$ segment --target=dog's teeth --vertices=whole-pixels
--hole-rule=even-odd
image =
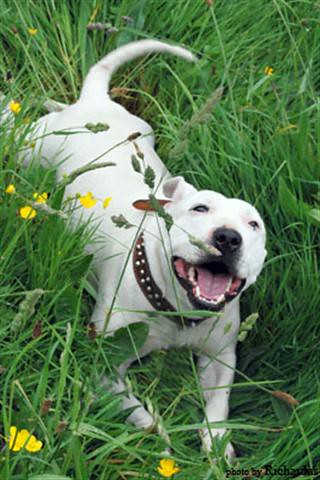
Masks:
[[[231,287],[233,280],[231,276],[230,278],[227,285],[226,291],[229,291],[230,287]]]
[[[221,294],[215,301],[217,302],[215,303],[220,303],[221,302],[225,299],[224,294]]]
[[[195,296],[198,298],[202,301],[213,305],[216,305],[223,301],[225,301],[225,297],[224,294],[222,294],[217,298],[213,299],[209,299],[202,296],[200,293],[199,287],[196,287],[195,292]]]
[[[194,285],[196,285],[195,276],[195,269],[194,267],[190,267],[188,271],[188,280]]]
[[[219,302],[218,299],[210,299],[212,300],[206,299],[206,301],[215,305]]]

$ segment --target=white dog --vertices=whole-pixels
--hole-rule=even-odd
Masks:
[[[143,40],[122,47],[110,53],[91,69],[85,80],[79,101],[70,106],[57,105],[61,111],[54,111],[40,119],[35,126],[36,136],[47,134],[36,143],[36,152],[44,162],[58,165],[58,180],[79,168],[104,161],[114,162],[115,166],[92,170],[78,176],[67,188],[66,197],[92,192],[95,198],[113,197],[109,206],[105,211],[99,201],[92,209],[76,208],[72,214],[74,220],[96,222],[100,241],[95,250],[95,266],[99,281],[98,299],[91,319],[100,331],[110,335],[121,327],[144,320],[149,324],[149,336],[138,354],[140,358],[154,350],[188,345],[194,348],[199,357],[199,372],[206,408],[202,439],[206,448],[210,450],[214,436],[226,433],[214,423],[226,420],[228,415],[229,386],[233,381],[236,358],[235,351],[239,322],[239,298],[241,293],[254,283],[262,268],[265,256],[265,229],[261,217],[253,206],[241,200],[228,198],[210,190],[198,191],[181,177],[171,178],[162,162],[154,150],[154,135],[149,125],[110,99],[106,92],[112,73],[125,62],[145,54],[155,52],[167,52],[191,61],[196,60],[188,50],[151,40]],[[135,202],[149,197],[150,189],[144,182],[143,175],[132,168],[132,155],[136,155],[138,149],[145,158],[139,160],[142,171],[149,165],[155,173],[157,186],[161,185],[166,201],[164,209],[172,217],[173,226],[167,231],[163,218],[151,211],[147,213],[134,208],[132,204],[148,206],[148,202]],[[126,387],[123,378],[128,367],[137,358],[132,358],[119,368],[119,381],[111,387],[115,392],[123,392],[123,409],[134,408],[128,419],[138,426],[148,428],[155,422],[152,416]],[[110,217],[122,214],[134,227],[129,229],[117,228]],[[209,317],[186,316],[191,309],[220,312]],[[146,314],[131,311],[156,310],[172,313],[157,316],[157,320],[149,320]],[[108,130],[95,133],[84,127],[87,123],[108,125]],[[225,451],[228,458],[234,454],[230,443]],[[47,135],[51,132],[65,130],[67,135]],[[200,240],[200,244],[190,241],[190,235]],[[133,141],[136,132],[142,134]]]

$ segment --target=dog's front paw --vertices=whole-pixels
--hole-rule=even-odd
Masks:
[[[221,439],[226,433],[226,429],[215,429],[210,431],[206,428],[199,430],[199,434],[201,439],[202,445],[203,450],[207,453],[213,452],[213,441],[217,438]],[[231,442],[228,442],[224,449],[223,455],[227,462],[230,464],[233,462],[236,456],[234,448]]]
[[[236,457],[236,454],[233,446],[231,442],[228,442],[225,448],[224,454],[225,460],[226,458],[227,463],[232,464],[234,461]]]
[[[133,424],[137,427],[146,430],[151,430],[154,428],[155,420],[153,416],[148,412],[147,412],[143,406],[139,406],[127,417],[127,421],[128,421]]]

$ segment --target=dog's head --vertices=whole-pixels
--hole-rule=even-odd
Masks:
[[[174,273],[192,305],[197,308],[215,311],[221,310],[227,302],[232,301],[244,290],[254,283],[262,268],[266,253],[265,246],[266,236],[264,224],[257,210],[247,202],[238,199],[228,198],[221,194],[208,190],[198,191],[181,177],[174,177],[164,183],[163,192],[169,200],[165,205],[165,209],[173,218],[174,224],[170,230],[170,248]],[[195,237],[205,244],[208,248],[201,248],[190,241],[190,235]]]

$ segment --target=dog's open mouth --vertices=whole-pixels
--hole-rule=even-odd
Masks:
[[[243,288],[246,280],[240,278],[233,274],[226,264],[220,260],[216,260],[201,264],[192,264],[179,257],[173,257],[173,263],[175,274],[183,288],[187,291],[189,300],[195,307],[209,310],[218,311],[222,309],[226,303],[234,299],[240,292]]]

